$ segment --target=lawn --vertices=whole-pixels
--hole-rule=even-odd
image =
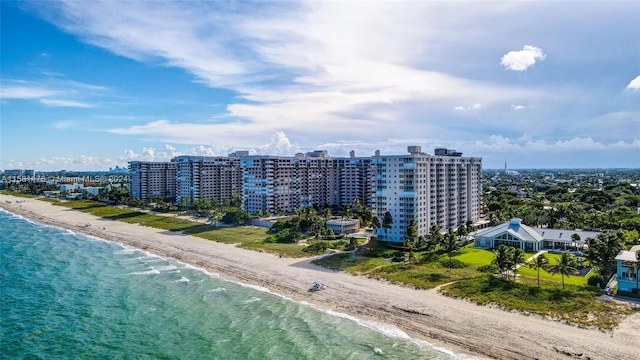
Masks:
[[[631,312],[629,308],[610,303],[598,301],[599,291],[589,287],[569,285],[564,289],[554,286],[543,286],[539,288],[534,285],[529,285],[502,279],[491,275],[486,275],[464,280],[443,287],[441,291],[445,294],[450,296],[468,299],[482,305],[494,304],[506,309],[532,313],[555,319],[560,319],[578,325],[588,327],[596,327],[605,330],[617,325],[622,316]]]
[[[457,259],[465,263],[465,264],[477,267],[488,265],[495,259],[495,254],[490,250],[475,248],[472,247],[472,244],[469,244],[462,250],[460,252],[453,255],[452,258]]]
[[[566,285],[576,285],[580,286],[587,285],[587,277],[584,277],[576,275],[570,276],[564,276],[564,281]],[[533,278],[537,280],[538,274],[537,270],[529,267],[528,263],[522,266],[518,269],[518,273],[520,276]],[[560,285],[562,281],[562,276],[559,274],[554,275],[548,272],[541,268],[540,273],[540,279],[543,280],[552,281]],[[556,264],[559,260],[561,255],[557,254],[551,254],[545,253],[544,255],[548,260],[550,265]]]
[[[468,266],[457,269],[450,269],[443,266],[442,261],[449,260],[446,255],[439,258],[428,261],[417,261],[413,263],[399,262],[392,262],[391,260],[379,257],[367,257],[358,255],[354,253],[339,253],[313,261],[314,264],[329,268],[344,271],[356,275],[362,275],[385,280],[422,289],[429,289],[445,283],[480,275],[475,266]],[[423,253],[416,253],[416,256],[419,260]]]
[[[187,229],[184,233],[215,241],[218,242],[232,244],[246,244],[261,243],[263,239],[267,237],[267,229],[258,227],[248,226],[222,227],[214,227],[210,225],[205,225],[207,228],[201,225]],[[291,247],[295,247],[297,245],[288,245]],[[264,244],[266,249],[268,244]]]
[[[114,220],[177,232],[181,231],[187,234],[201,237],[206,239],[229,243],[238,243],[250,241],[261,240],[266,236],[266,229],[262,229],[253,227],[219,227],[173,216],[157,215],[130,209],[111,206],[99,202],[83,200],[74,200],[72,201],[51,201],[55,205],[68,207],[100,217],[108,219]]]
[[[314,254],[310,254],[303,252],[304,246],[293,244],[273,243],[269,243],[262,241],[253,241],[249,242],[245,242],[238,245],[238,247],[251,250],[279,255],[286,257],[297,258],[301,258],[308,257]]]

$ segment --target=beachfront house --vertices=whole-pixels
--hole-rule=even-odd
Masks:
[[[357,219],[336,219],[334,220],[330,220],[326,222],[327,229],[331,229],[335,234],[352,234],[358,232],[360,229],[360,221]]]
[[[639,268],[638,265],[639,261],[637,256],[640,251],[640,245],[634,245],[630,251],[623,250],[617,255],[615,259],[617,263],[617,271],[616,278],[618,286],[618,293],[625,292],[629,293],[638,292],[639,286],[638,272]]]
[[[526,251],[538,251],[548,249],[560,250],[564,251],[573,249],[578,250],[582,249],[585,245],[587,238],[594,238],[601,233],[591,231],[542,228],[534,228],[523,224],[521,219],[514,218],[509,221],[499,225],[481,231],[473,235],[475,247],[484,248],[494,248],[501,244],[519,248]]]

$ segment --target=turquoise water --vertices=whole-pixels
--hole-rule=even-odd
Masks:
[[[459,357],[443,349],[437,349],[425,342],[413,340],[397,329],[369,323],[294,301],[262,289],[231,282],[200,269],[115,243],[78,234],[68,230],[37,224],[0,210],[0,358],[5,359],[373,359],[449,359]]]

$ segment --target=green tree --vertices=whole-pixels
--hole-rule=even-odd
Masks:
[[[352,209],[351,205],[347,204],[346,206],[345,204],[343,215],[344,213],[344,218],[349,219],[353,218],[352,217]]]
[[[415,261],[415,256],[414,252],[416,249],[416,242],[410,238],[406,238],[403,243],[405,248],[409,249],[409,253],[407,261],[411,263]]]
[[[407,237],[413,241],[415,241],[419,235],[417,225],[415,221],[416,220],[411,219],[407,228]]]
[[[577,248],[579,243],[581,239],[580,235],[576,233],[575,233],[571,235],[572,243],[574,243],[574,247]]]
[[[384,217],[382,223],[382,228],[385,229],[385,235],[386,235],[388,230],[392,228],[393,220],[392,216],[389,211],[385,212]]]
[[[327,226],[327,222],[331,219],[332,215],[331,209],[328,206],[324,208],[323,213],[324,227],[323,227],[325,232],[326,232]]]
[[[564,289],[565,285],[564,278],[565,276],[569,277],[571,275],[576,274],[578,270],[577,270],[574,256],[567,252],[563,252],[559,261],[559,262],[555,264],[550,267],[550,272],[553,274],[562,274],[562,286]]]
[[[381,227],[380,221],[378,217],[376,216],[374,216],[372,221],[372,225],[374,229],[374,230]]]
[[[472,233],[476,231],[476,229],[473,223],[473,221],[469,220],[466,223],[466,227],[467,233]]]
[[[529,267],[537,270],[537,273],[538,287],[540,287],[540,270],[542,269],[546,271],[548,268],[549,264],[548,260],[544,254],[541,254],[535,258],[529,263]]]
[[[441,233],[441,229],[437,224],[433,224],[430,229],[430,233],[429,234],[430,238],[430,242],[434,245],[431,247],[436,248],[442,243],[443,237]]]
[[[462,225],[458,227],[457,232],[458,237],[462,239],[468,235],[468,233],[467,229],[465,225]]]
[[[503,278],[506,279],[508,278],[508,272],[511,267],[512,256],[511,255],[512,248],[503,244],[501,244],[493,251],[496,256],[492,261],[492,262],[497,268]]]
[[[445,236],[443,244],[443,248],[446,253],[447,253],[449,260],[450,264],[451,263],[452,253],[456,251],[460,248],[460,243],[454,231],[453,232],[453,228],[449,228],[449,230]]]
[[[515,282],[517,274],[517,269],[521,264],[525,263],[525,252],[521,249],[517,248],[513,248],[515,249],[511,251],[511,257],[512,257],[511,261],[512,271],[513,269],[514,282]]]
[[[618,231],[606,231],[593,238],[587,238],[587,248],[586,255],[592,265],[598,267],[601,276],[606,279],[616,270],[615,258],[623,247],[624,238],[622,232]]]

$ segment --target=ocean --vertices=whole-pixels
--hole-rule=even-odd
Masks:
[[[161,257],[127,246],[55,227],[38,224],[0,209],[0,359],[323,359],[452,359],[465,357],[421,340],[413,339],[395,327],[365,321],[288,298],[257,287],[229,281],[220,276],[175,260]]]

